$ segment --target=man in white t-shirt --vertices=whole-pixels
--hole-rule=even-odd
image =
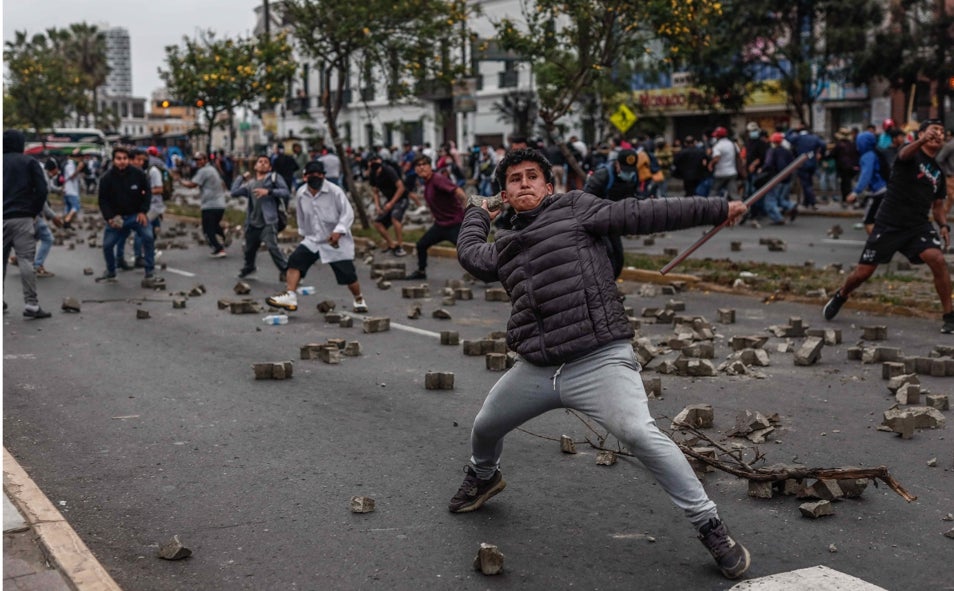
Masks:
[[[739,196],[738,187],[739,173],[736,166],[736,157],[738,153],[738,149],[733,141],[728,136],[728,130],[721,126],[714,130],[712,136],[716,141],[712,149],[712,156],[709,162],[709,170],[713,173],[714,181],[710,195],[722,196],[730,200],[735,196]]]
[[[221,224],[225,211],[227,190],[223,180],[216,168],[212,165],[207,155],[203,152],[195,152],[194,157],[198,169],[191,181],[180,179],[179,183],[188,188],[200,188],[200,208],[203,232],[212,250],[210,255],[214,258],[221,258],[226,256],[226,250],[219,238],[224,242],[225,238]]]
[[[81,208],[80,201],[80,183],[84,173],[85,165],[80,151],[77,147],[73,152],[71,156],[67,161],[63,169],[64,181],[64,228],[71,228],[71,223]]]

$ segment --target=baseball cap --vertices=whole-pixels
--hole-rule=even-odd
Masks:
[[[779,132],[774,132],[770,137],[770,141],[773,143],[777,143],[781,144],[784,140],[784,138],[783,134]]]
[[[728,136],[728,132],[726,128],[722,126],[718,126],[712,133],[712,137],[717,138],[723,138]]]
[[[631,171],[636,171],[637,167],[638,157],[636,151],[631,149],[619,150],[617,160],[622,170]]]
[[[752,121],[751,121],[747,123],[746,128],[749,131],[755,131],[759,130],[759,126],[756,122]]]
[[[45,170],[50,171],[52,171],[58,169],[58,165],[56,161],[52,158],[51,158],[45,162],[44,166]]]
[[[894,126],[895,124],[892,118],[885,118],[883,122],[883,126],[882,124],[883,129],[887,129]]]
[[[147,153],[152,156],[158,156],[159,152],[156,146],[149,146],[147,149]]]
[[[316,173],[325,174],[325,169],[324,164],[320,161],[314,160],[310,161],[306,164],[304,173],[307,174]]]

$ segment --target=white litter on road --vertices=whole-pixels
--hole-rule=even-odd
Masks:
[[[847,574],[820,565],[818,566],[782,573],[745,581],[733,586],[729,591],[789,591],[800,590],[823,591],[888,591],[883,588]]]
[[[866,244],[866,241],[861,240],[841,239],[823,239],[822,242],[828,244],[838,244],[856,246],[862,246]]]
[[[396,329],[401,330],[412,333],[436,338],[440,338],[440,333],[421,329],[414,327],[391,322],[389,327]]]
[[[164,271],[175,274],[180,275],[187,277],[195,277],[197,274],[186,271],[172,268],[168,266]]]

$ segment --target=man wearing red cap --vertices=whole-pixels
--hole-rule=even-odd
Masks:
[[[891,145],[892,139],[890,132],[895,126],[893,119],[887,118],[883,120],[882,131],[878,137],[877,149],[884,150],[888,149]]]
[[[714,181],[710,195],[724,196],[728,200],[739,195],[738,186],[739,173],[736,162],[739,151],[736,145],[729,137],[728,129],[719,125],[713,132],[712,137],[717,140],[712,149],[712,157],[709,162],[709,170],[713,173]]]

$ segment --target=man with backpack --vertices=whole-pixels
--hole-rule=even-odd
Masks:
[[[256,272],[256,259],[259,248],[264,241],[266,245],[273,262],[280,272],[279,281],[286,282],[287,260],[277,241],[277,235],[284,228],[283,219],[287,222],[286,204],[290,196],[288,187],[283,178],[271,169],[271,162],[267,155],[260,155],[254,165],[255,177],[247,173],[236,178],[231,191],[232,197],[247,197],[248,203],[245,230],[244,264],[239,274],[240,279]]]
[[[626,198],[639,197],[640,184],[637,173],[639,160],[637,152],[631,149],[619,150],[617,157],[603,165],[588,177],[583,191],[611,201],[619,201]],[[612,266],[615,278],[620,276],[624,263],[624,250],[620,234],[612,233],[603,237]]]

